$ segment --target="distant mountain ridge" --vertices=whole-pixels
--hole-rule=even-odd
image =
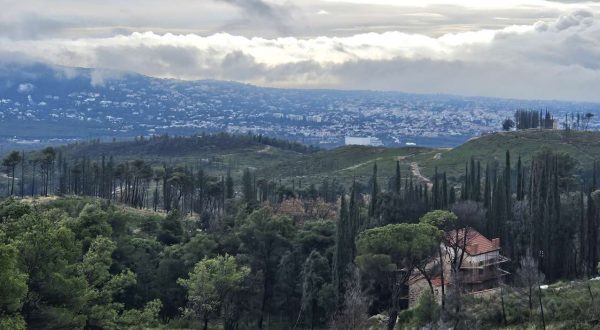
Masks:
[[[189,81],[153,78],[137,74],[84,68],[53,67],[42,64],[12,64],[0,63],[0,148],[35,148],[49,143],[58,144],[74,140],[101,139],[107,140],[166,134],[177,135],[189,135],[204,132],[227,132],[237,134],[253,133],[325,147],[332,147],[342,145],[345,136],[374,136],[380,138],[386,146],[402,146],[408,143],[424,146],[454,147],[484,132],[498,130],[501,121],[518,108],[550,109],[560,119],[562,114],[570,111],[591,112],[600,115],[600,104],[585,103],[513,100],[433,94],[426,95],[379,91],[312,90],[267,88],[240,83],[211,80]]]

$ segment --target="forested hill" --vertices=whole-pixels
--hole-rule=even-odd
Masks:
[[[242,150],[252,150],[256,148],[274,147],[283,151],[289,151],[303,154],[307,154],[319,150],[314,147],[284,140],[256,135],[235,135],[224,133],[217,134],[204,134],[185,137],[178,136],[172,137],[167,135],[155,136],[148,138],[141,137],[131,141],[121,141],[109,143],[104,143],[96,140],[68,145],[60,149],[70,156],[93,157],[100,155],[119,157],[152,156],[156,157],[187,156],[204,156]]]
[[[127,142],[77,144],[23,155],[15,150],[3,159],[4,174],[0,186],[0,291],[0,329],[48,328],[75,329],[165,328],[196,329],[381,329],[384,321],[390,329],[451,328],[536,328],[547,323],[549,328],[597,328],[599,283],[588,280],[600,274],[600,191],[598,162],[590,162],[600,153],[599,132],[533,131],[488,134],[454,149],[345,147],[311,152],[310,148],[257,136],[206,135],[187,138],[158,137]],[[450,274],[445,267],[426,267],[444,249],[455,256],[470,235],[467,227],[501,244],[502,265],[489,270],[491,282],[471,290],[486,290],[488,299],[463,293],[473,268],[461,268],[462,261],[450,261]],[[408,309],[406,286],[413,275],[429,279],[416,306]],[[435,302],[433,280],[445,278],[442,282],[441,307]],[[453,232],[464,237],[447,240],[441,231]],[[543,290],[539,284],[568,280]],[[401,276],[397,269],[408,269],[410,276]]]
[[[58,149],[68,158],[99,160],[103,156],[120,161],[140,159],[155,165],[166,163],[177,165],[203,166],[208,170],[221,171],[229,169],[239,176],[246,167],[256,171],[259,177],[289,181],[293,178],[318,184],[326,178],[335,178],[340,182],[348,184],[354,180],[365,181],[370,177],[373,164],[377,163],[384,180],[393,175],[396,161],[400,161],[401,169],[404,173],[423,179],[432,177],[436,168],[447,173],[450,178],[458,181],[463,173],[465,164],[473,158],[484,163],[503,160],[508,149],[515,159],[520,156],[525,165],[529,164],[533,155],[545,149],[570,155],[575,162],[575,168],[584,172],[590,169],[600,152],[600,131],[530,130],[491,133],[470,140],[455,148],[398,148],[347,146],[329,150],[323,150],[293,142],[254,135],[209,134],[186,137],[159,136],[128,141],[108,142],[91,141],[64,146]]]
[[[256,135],[235,135],[223,133],[217,134],[203,134],[186,137],[165,135],[125,141],[102,142],[98,140],[87,141],[63,146],[56,149],[64,158],[79,161],[83,159],[99,162],[103,156],[107,162],[111,158],[118,162],[141,160],[154,166],[166,164],[188,166],[201,167],[210,172],[231,170],[234,175],[240,174],[243,169],[264,167],[268,164],[278,163],[288,159],[294,159],[318,151],[315,147],[273,138]]]

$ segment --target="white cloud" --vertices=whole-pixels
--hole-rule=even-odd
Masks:
[[[221,33],[208,36],[165,34],[146,32],[103,38],[24,40],[0,39],[0,48],[55,64],[137,72],[151,76],[187,79],[201,79],[205,78],[235,80],[272,86],[321,87],[400,90],[411,92],[434,92],[528,98],[549,98],[600,101],[600,96],[596,90],[600,83],[600,24],[588,11],[576,11],[555,20],[527,25],[513,25],[502,28],[444,34],[438,37],[405,32],[364,33],[346,37],[284,38],[252,38]],[[102,71],[98,72],[96,83],[102,83]]]
[[[172,53],[159,57],[143,56],[135,60],[154,62],[154,65],[183,60],[187,64],[194,62],[200,65],[223,61],[228,55],[240,53],[252,58],[254,62],[271,68],[282,65],[312,61],[321,65],[342,64],[347,62],[367,60],[379,61],[397,58],[446,60],[459,57],[471,47],[478,47],[490,44],[496,36],[506,34],[514,35],[534,31],[534,26],[513,26],[502,30],[485,30],[444,35],[438,38],[417,34],[411,34],[395,31],[391,32],[358,34],[348,37],[320,37],[309,39],[302,39],[291,37],[268,39],[258,37],[250,38],[221,33],[205,37],[191,34],[183,35],[166,34],[162,35],[151,32],[135,33],[107,38],[90,38],[73,40],[59,39],[28,41],[11,41],[4,39],[0,44],[4,48],[16,50],[56,64],[76,66],[96,67],[99,61],[104,65],[109,64],[101,62],[104,55],[127,50],[141,55],[145,53],[158,55],[154,52],[172,49]],[[123,52],[124,59],[132,56]],[[120,66],[117,62],[112,66]]]
[[[513,8],[522,6],[535,7],[559,7],[563,8],[568,6],[572,6],[579,3],[585,3],[591,1],[556,1],[534,0],[502,0],[498,1],[466,0],[421,0],[417,1],[411,0],[324,0],[331,2],[342,2],[358,4],[383,5],[407,7],[426,7],[444,5],[458,6],[471,9],[475,8],[480,9],[494,9]]]

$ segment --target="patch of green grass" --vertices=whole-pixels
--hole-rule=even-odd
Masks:
[[[544,309],[544,316],[547,329],[597,329],[600,325],[600,309],[597,302],[600,297],[600,281],[578,281],[576,282],[558,282],[551,285],[548,289],[542,290],[542,301]],[[528,329],[541,328],[541,317],[538,292],[536,288],[533,293],[533,309],[529,309],[527,292],[525,288],[507,287],[505,291],[504,299],[507,324],[506,328],[502,319],[502,303],[499,292],[486,298],[467,299],[467,308],[471,324],[489,329]]]
[[[578,161],[578,167],[582,169],[590,169],[594,160],[600,158],[600,132],[593,132],[553,130],[545,130],[533,129],[514,132],[501,132],[485,135],[470,140],[461,146],[451,149],[439,149],[432,152],[418,155],[413,158],[422,168],[425,175],[431,176],[436,166],[442,171],[446,171],[450,177],[459,177],[464,174],[465,163],[472,157],[481,161],[483,166],[489,161],[497,160],[503,167],[506,151],[510,149],[511,157],[511,162],[515,167],[519,154],[525,166],[529,164],[534,154],[542,150],[547,149],[557,152],[566,153]],[[438,152],[441,156],[438,160],[434,156]]]
[[[357,146],[347,146],[329,150],[325,150],[312,154],[304,155],[298,158],[272,165],[258,171],[257,175],[265,177],[271,175],[285,182],[294,178],[300,179],[304,182],[318,184],[327,178],[336,180],[348,186],[354,180],[365,182],[369,180],[372,175],[373,165],[377,162],[378,170],[378,179],[381,184],[386,184],[388,179],[395,175],[396,160],[401,160],[401,171],[403,176],[409,173],[410,158],[423,153],[430,153],[431,149],[419,148],[388,148]]]

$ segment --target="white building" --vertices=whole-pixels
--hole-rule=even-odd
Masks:
[[[356,137],[346,136],[345,139],[345,145],[353,145],[374,146],[383,146],[382,142],[379,138],[375,137]]]

